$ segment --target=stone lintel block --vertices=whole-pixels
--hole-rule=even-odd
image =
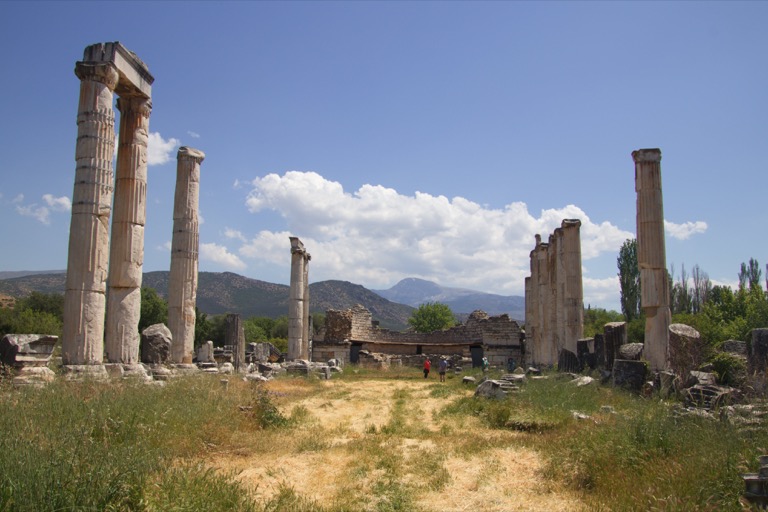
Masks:
[[[151,99],[151,86],[155,78],[150,74],[146,64],[119,42],[108,42],[92,44],[85,48],[82,62],[88,64],[101,64],[108,63],[113,65],[119,74],[119,80],[115,90],[120,96],[142,96]]]
[[[58,341],[58,336],[51,335],[29,334],[7,334],[0,339],[0,361],[9,366],[19,367],[32,366],[45,366],[50,360],[54,347]]]

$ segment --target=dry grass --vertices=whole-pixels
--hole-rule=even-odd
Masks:
[[[304,411],[300,425],[288,431],[262,432],[251,453],[241,448],[239,456],[224,454],[209,460],[214,467],[223,472],[236,475],[237,480],[252,490],[257,499],[264,502],[274,498],[282,489],[289,488],[302,498],[333,510],[419,510],[428,511],[583,510],[578,496],[541,477],[543,462],[536,451],[518,442],[519,433],[486,428],[477,418],[440,413],[446,405],[472,392],[457,390],[443,394],[437,382],[414,379],[373,379],[356,381],[333,380],[319,383],[298,379],[281,379],[267,383],[267,389],[275,396],[283,414],[289,416],[297,411]]]

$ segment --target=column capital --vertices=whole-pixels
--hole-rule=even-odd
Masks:
[[[87,80],[100,82],[107,86],[110,90],[114,91],[119,79],[119,73],[112,64],[96,63],[88,63],[80,61],[76,63],[74,72],[81,81]]]
[[[196,161],[197,163],[201,163],[205,157],[205,153],[197,149],[185,146],[179,148],[177,155],[177,160],[187,159],[191,159]]]
[[[640,149],[632,152],[632,157],[635,163],[656,163],[660,162],[661,158],[661,150],[658,148],[652,148],[648,149]]]
[[[576,227],[580,227],[582,222],[578,219],[563,219],[561,223],[561,228]]]
[[[134,97],[118,97],[116,104],[117,104],[117,109],[123,114],[130,111],[135,112],[144,117],[149,119],[152,108],[152,99],[136,96]]]

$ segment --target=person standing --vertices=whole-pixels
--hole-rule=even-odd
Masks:
[[[487,357],[483,357],[482,360],[482,368],[483,374],[487,374],[490,366]]]
[[[429,358],[427,357],[424,362],[423,370],[424,372],[424,378],[427,379],[431,368],[431,362]]]
[[[448,360],[444,357],[442,357],[439,363],[439,372],[440,382],[445,382],[445,378],[448,365]]]

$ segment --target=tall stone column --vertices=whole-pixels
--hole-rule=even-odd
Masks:
[[[308,272],[308,263],[311,257],[307,252],[306,257],[303,267],[303,276],[302,278],[304,286],[303,309],[303,338],[301,359],[310,360],[311,346],[311,336],[312,324],[309,310],[310,302],[309,295]]]
[[[531,251],[531,276],[525,278],[525,338],[526,342],[525,345],[524,362],[526,366],[531,366],[533,363],[533,355],[532,351],[533,347],[533,328],[534,320],[533,316],[534,306],[534,300],[532,287],[533,277],[533,266],[532,262],[533,258],[533,254]]]
[[[635,187],[637,195],[637,225],[638,263],[641,279],[641,305],[646,317],[644,354],[650,364],[651,370],[657,371],[665,369],[668,365],[669,326],[671,319],[669,303],[669,288],[666,265],[663,204],[660,163],[662,152],[658,149],[642,149],[633,152],[632,156],[635,164]]]
[[[307,337],[308,329],[305,325],[308,321],[308,277],[307,266],[311,257],[298,237],[290,237],[291,247],[291,270],[289,304],[288,360],[308,359],[308,341]]]
[[[536,253],[538,272],[537,294],[538,302],[538,310],[535,315],[537,319],[537,326],[539,327],[537,335],[537,342],[538,363],[544,365],[552,365],[551,354],[550,317],[551,308],[550,291],[550,281],[548,261],[549,243],[538,243]]]
[[[562,266],[564,272],[563,303],[564,348],[577,354],[577,341],[583,338],[583,318],[584,314],[583,299],[582,260],[581,256],[580,233],[581,222],[577,219],[564,219],[561,224]]]
[[[233,362],[236,372],[242,372],[246,370],[245,347],[245,342],[244,327],[241,318],[239,314],[228,314],[225,319],[225,345],[232,346]]]
[[[172,334],[171,361],[177,364],[191,364],[194,356],[194,335],[196,316],[195,308],[198,277],[199,227],[198,220],[200,165],[205,157],[204,152],[188,147],[181,147],[177,154],[177,177],[174,202],[172,246],[168,298],[168,318],[169,328]]]
[[[113,102],[113,93],[120,75],[111,63],[89,62],[87,58],[76,63],[75,73],[81,81],[77,120],[78,130],[75,158],[76,164],[69,243],[63,320],[62,359],[64,365],[99,365],[103,362],[105,297],[109,252],[109,222],[113,190],[113,176],[112,163],[115,142]]]
[[[132,365],[139,363],[139,334],[138,329],[141,305],[141,291],[144,249],[144,229],[146,217],[147,160],[148,127],[151,108],[151,99],[140,97],[118,98],[117,106],[121,113],[115,185],[107,301],[105,348],[106,357],[108,362]]]

